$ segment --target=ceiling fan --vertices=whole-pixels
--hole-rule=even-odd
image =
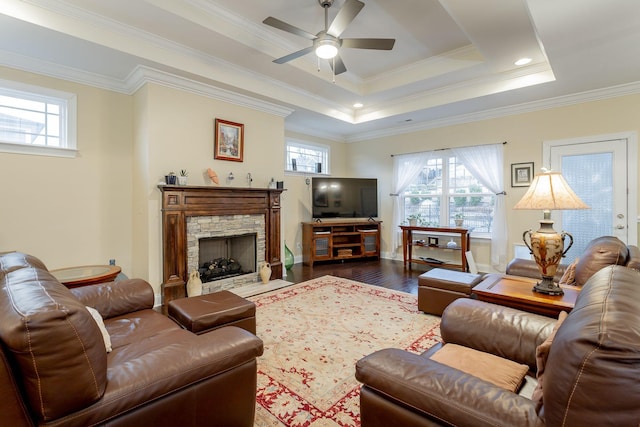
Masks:
[[[339,54],[339,47],[382,50],[392,50],[396,39],[364,38],[340,38],[340,36],[365,5],[360,0],[347,0],[329,26],[328,19],[328,10],[335,0],[317,0],[324,11],[325,29],[314,35],[304,30],[273,17],[266,18],[263,23],[273,27],[308,39],[312,41],[312,45],[306,48],[272,61],[279,64],[285,63],[314,51],[319,58],[328,59],[335,75],[345,72],[346,68]]]

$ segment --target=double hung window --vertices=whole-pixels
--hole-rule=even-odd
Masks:
[[[456,218],[464,219],[464,227],[470,229],[475,235],[491,233],[494,207],[496,196],[473,175],[451,151],[443,150],[440,154],[427,160],[418,176],[407,186],[401,196],[403,201],[404,218],[418,214],[422,225],[429,226],[436,226],[443,225],[454,226]]]

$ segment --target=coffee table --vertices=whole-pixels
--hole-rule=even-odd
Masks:
[[[478,300],[493,303],[547,316],[557,318],[561,311],[571,311],[575,304],[576,299],[580,291],[578,287],[566,285],[561,286],[564,291],[564,295],[551,296],[533,291],[533,287],[539,280],[529,278],[498,274],[489,274],[485,279],[473,288],[472,292]]]

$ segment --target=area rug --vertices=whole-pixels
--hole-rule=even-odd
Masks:
[[[257,305],[257,334],[264,342],[264,355],[258,359],[258,378],[256,426],[360,426],[359,399],[359,384],[355,379],[355,362],[376,350],[392,347],[420,353],[439,341],[439,317],[423,314],[417,310],[417,296],[331,276],[316,279],[250,298]]]

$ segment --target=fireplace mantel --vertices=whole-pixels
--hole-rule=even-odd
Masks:
[[[284,189],[193,186],[159,185],[162,195],[163,285],[163,305],[169,300],[185,296],[184,284],[188,280],[186,219],[191,216],[210,216],[260,214],[265,215],[266,253],[266,261],[271,264],[272,279],[281,279],[283,272],[281,257],[280,231],[281,225],[280,196]],[[173,285],[169,291],[165,285],[169,282],[174,284],[183,283],[177,286]]]

